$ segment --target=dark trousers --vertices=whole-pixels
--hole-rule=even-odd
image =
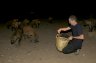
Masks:
[[[71,40],[65,48],[64,48],[62,52],[65,54],[67,54],[75,52],[79,49],[81,49],[82,45],[82,42],[84,41],[80,40],[75,39]]]

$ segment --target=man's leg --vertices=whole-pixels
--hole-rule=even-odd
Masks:
[[[79,53],[81,49],[77,49],[74,53],[75,55],[79,55]]]
[[[76,55],[78,55],[82,47],[82,45],[83,41],[81,40],[73,40],[74,46],[76,47],[74,47],[76,51],[73,53]]]
[[[75,48],[74,47],[70,42],[63,50],[62,52],[65,54],[67,54],[75,52]]]

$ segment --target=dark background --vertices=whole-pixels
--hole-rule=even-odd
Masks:
[[[26,18],[30,19],[39,18],[49,18],[47,17],[51,16],[55,19],[69,19],[67,18],[71,15],[76,15],[78,18],[83,19],[89,18],[91,16],[95,18],[96,18],[96,9],[95,11],[96,6],[95,3],[86,1],[85,2],[83,1],[76,1],[78,2],[74,1],[67,1],[69,2],[65,1],[60,2],[56,1],[34,1],[36,2],[31,1],[29,2],[25,1],[25,2],[23,1],[19,2],[21,1],[7,2],[6,0],[6,4],[4,1],[3,4],[0,5],[0,22],[5,22],[9,20],[10,19],[15,18],[19,18],[21,19]]]

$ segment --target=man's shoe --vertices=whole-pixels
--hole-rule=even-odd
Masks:
[[[76,55],[79,55],[80,49],[79,49],[77,50],[75,50],[77,51],[73,53]]]

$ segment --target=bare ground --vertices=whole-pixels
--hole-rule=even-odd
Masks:
[[[24,39],[22,40],[21,45],[20,47],[16,47],[10,44],[10,37],[12,33],[12,32],[4,27],[0,27],[0,63],[96,63],[96,32],[88,32],[88,30],[84,28],[85,39],[83,45],[82,50],[81,50],[79,55],[74,55],[73,53],[71,54],[64,54],[58,51],[57,50],[55,44],[56,40],[55,42],[56,39],[55,38],[57,31],[58,28],[61,27],[62,22],[60,23],[49,24],[45,22],[41,22],[41,24],[39,30],[39,41],[41,42],[37,43],[31,42],[27,39],[26,40]]]

